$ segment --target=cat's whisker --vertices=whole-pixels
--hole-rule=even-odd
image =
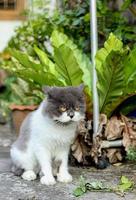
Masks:
[[[70,125],[75,121],[62,122],[58,120],[54,120],[55,124],[56,124],[63,127]]]

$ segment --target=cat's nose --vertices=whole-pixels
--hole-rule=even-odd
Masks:
[[[73,113],[69,113],[71,114],[69,115],[71,119],[75,116],[74,115]]]

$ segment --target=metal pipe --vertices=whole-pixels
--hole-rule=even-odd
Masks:
[[[120,140],[108,141],[106,140],[102,141],[101,146],[101,148],[113,148],[114,146],[114,148],[118,147],[122,147],[123,145],[123,140],[122,139]]]
[[[97,76],[95,66],[95,57],[97,50],[98,46],[98,42],[97,27],[97,16],[96,11],[97,13],[96,8],[96,0],[90,0],[90,20],[91,36],[91,57],[93,68],[93,84],[92,88],[93,92],[93,129],[94,133],[93,136],[95,137],[97,133],[98,129],[99,121],[99,105],[97,89],[96,85],[97,83]]]
[[[54,11],[56,7],[56,2],[57,4],[56,0],[51,0],[50,3],[49,13],[49,17],[52,17],[54,13]]]

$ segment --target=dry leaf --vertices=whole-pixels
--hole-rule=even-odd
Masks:
[[[86,123],[86,132],[84,136],[84,140],[86,144],[87,142],[87,145],[92,146],[92,142],[94,142],[92,140],[93,136],[92,138],[93,134],[92,121],[93,120],[88,120]]]
[[[81,120],[78,124],[76,132],[77,132],[77,135],[81,135],[84,136],[85,135],[87,130],[86,127],[86,121],[85,120]]]
[[[99,137],[103,137],[105,131],[105,127],[107,123],[107,116],[104,114],[100,114],[99,125],[97,135],[99,135]]]
[[[79,140],[79,136],[75,141],[73,145],[71,147],[72,153],[73,155],[79,163],[83,162],[83,150]]]
[[[76,139],[73,145],[71,146],[72,154],[74,157],[78,162],[83,164],[84,165],[90,165],[91,159],[91,157],[89,160],[89,158],[91,155],[91,146],[87,145],[87,142],[86,144],[82,136],[79,135]]]
[[[107,157],[109,160],[109,161],[111,164],[116,163],[123,160],[122,152],[121,149],[113,148],[109,149],[107,149]]]
[[[91,156],[96,164],[98,163],[98,158],[101,157],[102,152],[101,145],[102,140],[101,139],[98,135],[97,137],[95,137],[93,141],[93,145],[91,151]]]
[[[104,114],[100,114],[100,122],[102,125],[106,125],[108,120],[106,115]]]
[[[77,128],[77,137],[73,145],[71,146],[72,154],[76,160],[80,163],[83,163],[84,165],[88,165],[90,161],[87,159],[91,156],[90,155],[92,144],[92,138],[91,134],[92,126],[92,121],[89,121],[81,120]]]
[[[117,118],[117,116],[113,116],[108,122],[106,126],[105,132],[105,136],[107,140],[115,140],[123,137],[122,136],[122,135],[124,127],[125,126],[120,119]]]
[[[133,122],[133,120],[126,117],[122,115],[121,117],[123,122],[124,122],[125,125],[123,133],[123,146],[124,146],[126,151],[128,151],[128,150],[130,147],[135,148],[136,148],[136,133],[135,126],[135,122]]]

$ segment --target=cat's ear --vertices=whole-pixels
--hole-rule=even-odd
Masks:
[[[49,90],[50,92],[51,87],[49,86],[44,86],[43,85],[42,90],[45,94],[48,94]]]
[[[42,89],[45,94],[46,95],[50,96],[52,92],[52,88],[54,87],[48,86],[43,86]]]
[[[48,86],[43,86],[43,88],[42,89],[45,94],[48,98],[52,98],[53,97],[53,93],[52,88],[54,87]]]
[[[83,83],[79,85],[78,88],[80,92],[83,92],[84,88],[84,84]]]

